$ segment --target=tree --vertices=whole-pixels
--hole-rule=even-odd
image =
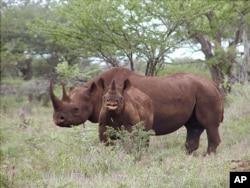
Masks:
[[[242,37],[245,32],[245,46],[245,51],[249,51],[249,47],[246,46],[247,41],[246,38],[246,30],[249,26],[250,23],[248,18],[250,14],[250,7],[248,2],[246,3],[242,1],[239,2],[233,1],[226,3],[218,1],[214,2],[200,1],[184,1],[180,3],[180,9],[184,15],[192,15],[191,17],[187,16],[184,16],[182,25],[185,29],[187,38],[192,42],[200,44],[201,50],[204,54],[213,79],[220,87],[223,94],[225,94],[229,92],[233,83],[236,79],[235,66],[246,67],[246,61],[242,64],[238,61],[237,56],[238,55],[237,46],[242,44]],[[240,68],[242,73],[246,76],[246,71],[244,71]],[[246,79],[244,75],[244,79]]]
[[[1,29],[1,58],[2,68],[6,69],[9,65],[11,69],[19,70],[23,73],[24,79],[30,79],[32,75],[30,69],[31,57],[28,57],[28,53],[32,47],[29,46],[30,40],[30,36],[27,29],[25,22],[30,23],[30,10],[27,9],[27,7],[21,6],[20,7],[14,4],[10,5],[11,4],[6,3],[1,10],[2,21],[1,24],[2,28]],[[10,65],[9,61],[11,63],[11,67]],[[22,9],[25,8],[25,11]]]
[[[174,35],[178,33],[176,23],[171,24],[171,21],[161,20],[155,10],[151,11],[152,2],[146,3],[138,0],[128,1],[121,1],[123,0],[113,1],[106,0],[100,1],[83,1],[77,0],[73,1],[62,1],[60,6],[58,8],[58,17],[65,22],[57,23],[59,22],[43,22],[39,27],[48,34],[52,35],[61,44],[66,43],[73,49],[78,49],[82,52],[83,56],[100,58],[105,61],[108,65],[115,66],[120,66],[122,61],[124,66],[129,61],[130,68],[134,71],[134,62],[144,60],[146,64],[145,75],[155,75],[157,68],[161,67],[167,54],[174,50],[180,42],[177,37],[175,41],[173,39]],[[164,5],[167,6],[172,4],[170,2]],[[163,9],[161,13],[165,12]]]
[[[59,45],[53,41],[51,37],[42,32],[38,29],[31,29],[31,27],[38,18],[45,20],[50,19],[56,19],[53,14],[53,6],[54,2],[46,1],[37,1],[27,0],[25,1],[5,1],[1,10],[2,21],[1,24],[1,65],[2,63],[1,71],[2,73],[16,76],[20,74],[20,72],[25,81],[31,79],[34,73],[39,73],[35,76],[48,76],[54,69],[58,62],[65,60],[72,64],[77,58],[77,54],[72,54],[68,53],[68,49],[66,47]],[[34,67],[39,69],[43,69],[45,70],[33,71]]]
[[[55,59],[61,59],[65,60],[70,64],[80,58],[90,62],[91,59],[104,61],[109,66],[129,66],[134,71],[136,62],[142,62],[146,65],[145,72],[146,75],[156,75],[158,70],[164,65],[166,57],[178,47],[187,46],[199,46],[206,58],[206,63],[211,73],[213,79],[221,88],[222,93],[227,93],[230,89],[232,84],[236,81],[244,82],[247,78],[247,69],[249,58],[249,37],[250,7],[248,2],[238,1],[229,1],[226,3],[219,1],[177,1],[173,2],[160,0],[148,1],[133,0],[129,1],[117,0],[118,1],[103,0],[93,1],[89,0],[79,1],[81,0],[69,1],[59,1],[50,8],[53,10],[53,17],[43,18],[34,25],[35,31],[42,31],[51,37],[49,43],[55,47],[55,49],[50,49],[48,54],[55,54]],[[244,43],[244,49],[243,58],[239,57],[238,46]]]

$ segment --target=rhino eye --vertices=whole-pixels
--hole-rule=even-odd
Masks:
[[[77,108],[73,108],[72,112],[73,114],[77,114],[79,111],[79,109]]]

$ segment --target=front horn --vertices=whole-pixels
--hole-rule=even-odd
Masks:
[[[53,106],[55,110],[59,109],[61,105],[61,101],[57,98],[53,92],[53,84],[51,79],[50,84],[50,88],[49,92],[50,90],[50,95]]]

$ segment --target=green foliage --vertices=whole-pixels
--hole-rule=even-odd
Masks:
[[[3,172],[0,172],[0,184],[1,188],[12,188],[12,186],[10,182],[8,180],[6,176],[1,173]]]
[[[209,78],[211,77],[206,65],[205,62],[195,61],[185,60],[184,58],[184,60],[171,63],[165,65],[157,74],[159,76],[164,76],[169,75],[175,73],[181,72],[192,73],[201,74]]]
[[[40,105],[48,106],[49,100],[49,96],[47,91],[49,84],[50,83],[46,80],[42,80],[44,79],[37,80],[23,81],[23,80],[19,78],[11,79],[4,78],[1,83],[1,109],[5,112],[10,112],[14,109],[23,105],[25,106]]]
[[[119,0],[110,2],[109,0],[98,1],[80,0],[55,2],[50,0],[45,2],[28,0],[19,3],[5,2],[1,11],[2,18],[1,74],[5,76],[19,76],[30,70],[34,76],[42,76],[47,77],[54,69],[58,62],[65,60],[71,65],[76,64],[83,64],[88,67],[88,61],[96,61],[101,59],[101,63],[106,62],[109,67],[123,65],[136,69],[138,68],[137,62],[143,62],[145,69],[145,73],[149,75],[155,75],[157,68],[162,67],[167,56],[176,49],[186,47],[193,51],[200,50],[207,55],[207,66],[215,66],[224,74],[231,76],[231,67],[238,52],[236,48],[240,41],[242,31],[249,23],[249,3],[245,1],[231,1],[226,4],[220,1],[178,1],[174,2],[157,0],[153,1],[141,1],[137,0],[125,1]],[[29,66],[27,60],[31,61]],[[213,56],[211,61],[208,59]]]
[[[31,32],[29,25],[33,23],[37,17],[42,19],[46,18],[48,11],[47,9],[38,3],[31,1],[26,1],[24,2],[20,2],[16,4],[6,3],[5,6],[1,7],[1,61],[1,70],[2,76],[19,76],[23,69],[31,69],[26,67],[26,61],[30,59],[36,59],[39,55],[38,59],[43,57],[40,55],[49,54],[50,46],[45,42],[48,40],[48,36],[44,35],[38,30],[35,32]]]
[[[85,71],[84,73],[80,70],[79,66],[81,65],[77,64],[69,65],[68,62],[64,61],[61,63],[57,64],[57,65],[55,68],[58,75],[60,79],[62,79],[66,80],[70,82],[71,81],[83,80],[85,81],[89,80],[95,76],[100,73],[100,68],[98,67],[93,66],[95,65],[90,65],[89,68],[90,69],[89,71],[87,67],[85,67]]]
[[[46,60],[47,59],[41,58],[37,59],[33,59],[32,64],[32,74],[33,74],[35,79],[42,79],[49,78],[51,76],[52,70],[53,70],[55,65],[58,62],[50,63]]]
[[[69,49],[75,50],[79,48],[85,57],[97,57],[101,59],[112,66],[116,66],[124,64],[124,62],[129,62],[132,67],[135,59],[139,57],[147,64],[153,67],[153,64],[159,64],[163,63],[163,57],[177,47],[176,45],[180,42],[180,38],[176,36],[178,32],[176,31],[178,28],[175,22],[172,24],[171,20],[171,15],[169,15],[168,19],[159,19],[159,14],[157,11],[162,10],[157,8],[150,2],[147,3],[135,0],[126,2],[127,1],[83,1],[78,0],[74,1],[67,1],[60,6],[57,7],[57,16],[63,21],[58,23],[58,20],[40,21],[38,25],[39,28],[46,33],[54,37],[57,44],[64,45],[66,42]],[[165,7],[169,7],[173,3],[166,3]],[[164,10],[160,13],[168,14],[170,12]],[[170,40],[171,36],[174,40]]]
[[[154,136],[155,134],[153,130],[147,131],[143,130],[145,129],[144,122],[140,122],[138,123],[132,127],[132,129],[131,133],[126,130],[125,129],[122,125],[120,130],[115,130],[113,127],[107,126],[107,130],[104,134],[109,138],[108,142],[111,144],[115,144],[115,148],[118,149],[123,149],[126,153],[135,155],[135,160],[140,160],[143,154],[145,154],[145,151],[149,145],[149,138],[150,136]],[[115,140],[111,139],[113,138],[118,138]]]
[[[74,79],[78,77],[81,77],[80,71],[77,65],[78,64],[75,64],[71,66],[68,65],[68,62],[64,61],[64,62],[58,64],[55,68],[58,75],[65,78]]]
[[[6,84],[11,86],[15,86],[20,85],[23,83],[23,80],[19,78],[14,78],[16,79],[11,78],[5,79],[7,78],[2,78],[1,80],[1,84]]]

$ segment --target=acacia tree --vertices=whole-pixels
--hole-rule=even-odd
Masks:
[[[78,57],[76,53],[70,53],[66,46],[59,45],[53,41],[51,37],[43,33],[38,29],[31,29],[31,25],[39,18],[44,20],[51,19],[56,19],[53,15],[53,11],[52,6],[55,2],[30,0],[22,1],[9,1],[5,0],[1,9],[1,14],[2,18],[1,23],[1,70],[5,75],[8,74],[14,76],[21,74],[24,80],[32,79],[33,73],[46,76],[53,70],[57,63],[65,59],[71,63]],[[41,70],[34,72],[34,67]]]
[[[59,24],[52,21],[40,23],[40,28],[54,37],[58,43],[66,44],[72,48],[70,49],[81,49],[84,56],[101,58],[103,60],[108,64],[112,66],[120,66],[122,62],[129,62],[130,68],[134,71],[134,62],[139,59],[144,61],[146,65],[145,75],[155,75],[156,71],[164,62],[165,56],[176,48],[180,40],[173,40],[174,35],[178,33],[175,32],[178,28],[175,22],[163,20],[158,19],[158,15],[151,12],[150,9],[151,4],[139,0],[127,1],[118,0],[110,2],[109,0],[97,1],[84,1],[77,0],[73,1],[63,1],[58,8],[58,17],[65,21]],[[165,6],[172,4],[168,3]]]
[[[249,51],[249,47],[247,47],[247,35],[246,31],[250,23],[249,21],[250,9],[249,3],[231,1],[225,4],[225,3],[218,1],[214,2],[200,1],[184,1],[180,3],[180,9],[183,15],[183,22],[182,26],[186,30],[185,34],[190,41],[201,46],[201,51],[204,53],[208,67],[211,73],[213,79],[220,87],[223,94],[229,92],[234,81],[238,79],[244,78],[244,83],[246,81],[247,73],[246,68],[248,59],[245,53],[245,61],[239,61],[237,57],[239,54],[237,47],[242,44],[243,33],[245,33],[245,47],[244,52]],[[237,66],[240,67],[240,75],[245,75],[240,78],[237,78],[235,72]]]
[[[27,80],[32,77],[31,70],[31,65],[32,57],[27,54],[33,49],[30,44],[31,38],[27,28],[27,24],[30,23],[31,13],[30,9],[24,4],[18,5],[13,2],[13,4],[10,2],[6,2],[3,6],[1,10],[2,21],[1,22],[1,57],[2,69],[5,69],[9,67],[13,70],[18,70],[23,73],[23,77]]]
[[[77,0],[74,1],[62,1],[57,7],[57,21],[50,20],[40,24],[40,29],[53,36],[57,43],[63,45],[67,45],[70,50],[78,50],[78,53],[86,57],[97,57],[102,59],[111,66],[120,66],[122,62],[129,62],[131,68],[133,71],[135,61],[143,59],[146,65],[145,75],[154,75],[164,62],[168,54],[182,45],[199,46],[206,58],[206,63],[211,73],[213,80],[222,87],[222,92],[225,93],[229,91],[233,80],[235,80],[235,67],[238,65],[240,70],[244,70],[248,62],[246,52],[244,64],[238,60],[237,46],[242,43],[242,35],[246,44],[248,43],[249,11],[249,3],[230,1],[226,3],[218,1],[214,2],[200,1],[179,1],[173,2],[157,0],[153,1],[140,1],[138,0],[126,1],[119,0],[115,1],[104,0],[100,1],[93,1],[87,0],[83,1]]]

